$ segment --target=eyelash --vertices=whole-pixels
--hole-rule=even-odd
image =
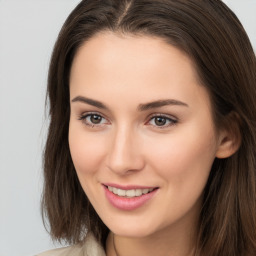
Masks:
[[[103,124],[96,124],[90,123],[87,121],[85,120],[89,117],[96,116],[101,118],[102,119],[100,120],[105,119],[100,113],[95,112],[91,112],[89,113],[83,114],[80,116],[79,117],[78,121],[79,120],[80,120],[86,125],[93,128],[96,126],[98,127],[102,125]]]
[[[169,122],[169,124],[165,124],[161,126],[155,125],[151,125],[158,128],[156,129],[162,129],[167,128],[171,126],[173,126],[177,124],[178,120],[173,117],[168,116],[170,115],[158,114],[154,114],[149,117],[149,121],[146,122],[148,123],[153,120],[155,120],[156,123],[156,118],[161,118],[165,120],[165,122]]]
[[[146,122],[146,124],[148,124],[152,126],[158,128],[156,129],[161,129],[168,128],[168,127],[176,125],[178,122],[178,120],[168,115],[160,114],[154,114],[149,117],[149,121]],[[85,120],[88,118],[90,118],[93,116],[98,117],[102,120],[99,121],[105,120],[103,119],[108,120],[99,113],[95,112],[91,112],[89,113],[84,114],[80,116],[79,116],[78,120],[80,120],[86,125],[93,128],[95,127],[99,127],[105,124],[94,124]],[[155,119],[156,122],[156,118],[161,118],[165,121],[164,125],[157,125],[149,124],[151,121]],[[166,122],[168,122],[170,123],[166,125]]]

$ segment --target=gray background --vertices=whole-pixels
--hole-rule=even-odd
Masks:
[[[0,0],[0,175],[0,256],[29,256],[47,249],[54,248],[42,224],[40,213],[40,199],[42,186],[41,157],[47,126],[47,122],[44,112],[45,91],[48,67],[51,51],[59,30],[66,17],[80,0]],[[246,29],[256,50],[256,0],[229,0],[225,1],[238,16]]]

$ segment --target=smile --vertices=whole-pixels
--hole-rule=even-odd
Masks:
[[[103,187],[105,191],[105,195],[107,200],[111,205],[120,210],[129,211],[134,210],[141,207],[146,204],[147,204],[151,201],[152,201],[159,189],[159,187],[150,187],[128,186],[122,186],[110,184],[104,184]]]
[[[153,191],[154,189],[155,188],[147,189],[136,189],[124,190],[119,188],[108,186],[107,185],[108,190],[114,194],[119,196],[122,197],[130,198],[137,197],[147,194]]]

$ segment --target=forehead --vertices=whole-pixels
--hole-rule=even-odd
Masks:
[[[78,50],[73,61],[72,71],[78,66],[91,69],[98,67],[102,71],[109,68],[111,64],[116,64],[122,65],[119,70],[120,73],[121,67],[126,73],[131,67],[133,72],[139,71],[144,68],[155,68],[157,72],[164,64],[169,70],[173,69],[180,64],[186,69],[186,72],[190,72],[196,74],[193,63],[187,55],[180,50],[165,42],[164,39],[144,35],[120,34],[109,32],[103,32],[95,35],[81,46]],[[85,64],[90,63],[89,67]],[[110,71],[113,75],[114,70]],[[176,59],[172,62],[170,60],[172,59]]]
[[[115,97],[124,97],[124,102],[128,99],[137,99],[142,102],[146,102],[168,97],[177,99],[188,102],[194,99],[202,99],[209,101],[208,95],[204,87],[201,86],[193,62],[185,53],[173,46],[166,43],[163,39],[147,36],[122,35],[109,32],[105,32],[96,35],[82,45],[75,56],[71,69],[70,84],[70,90],[71,96],[78,96],[75,94],[82,94],[94,98],[95,93],[99,96],[111,101]]]

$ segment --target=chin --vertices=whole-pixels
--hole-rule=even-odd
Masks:
[[[134,222],[134,220],[132,223],[128,221],[124,222],[116,222],[115,220],[115,223],[110,223],[110,225],[107,225],[108,227],[115,235],[125,237],[136,238],[140,238],[147,237],[157,232],[157,227],[155,227],[151,224],[144,222],[146,223],[137,222],[139,221]]]

